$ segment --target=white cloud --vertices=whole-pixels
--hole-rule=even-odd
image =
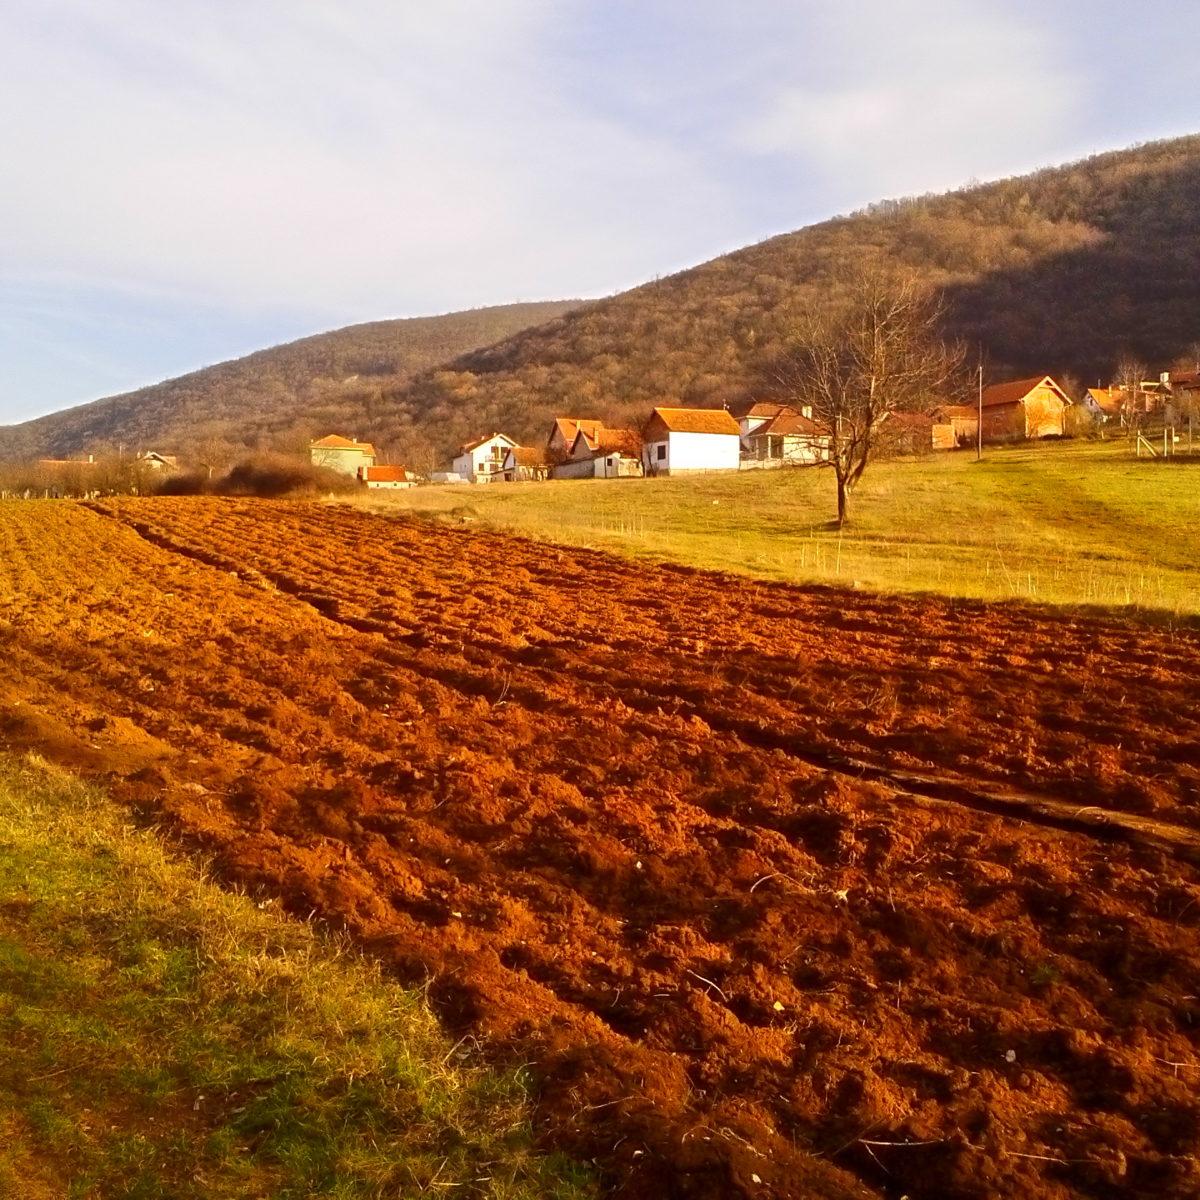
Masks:
[[[22,274],[69,270],[151,285],[192,288],[207,298],[251,305],[286,303],[373,317],[408,304],[428,308],[512,299],[514,280],[527,280],[527,295],[554,296],[627,285],[692,253],[689,231],[680,225],[677,196],[686,195],[702,226],[722,214],[724,189],[701,175],[684,151],[563,103],[539,61],[539,47],[557,20],[552,0],[463,0],[420,6],[361,0],[354,5],[277,0],[221,5],[181,0],[169,6],[137,0],[52,0],[0,47],[0,96],[24,117],[0,130],[0,155],[23,166],[0,197],[0,251],[10,271]]]
[[[742,145],[758,155],[793,155],[822,176],[867,197],[956,186],[972,175],[997,175],[1035,165],[1072,125],[1084,96],[1084,84],[1054,51],[1056,38],[1009,7],[977,0],[903,0],[888,5],[872,0],[846,0],[825,10],[813,33],[820,51],[811,80],[780,82],[761,111],[742,128]]]

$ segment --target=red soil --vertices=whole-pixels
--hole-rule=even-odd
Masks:
[[[547,1140],[597,1162],[620,1195],[706,1197],[1193,1197],[1200,1193],[1200,876],[1200,634],[1130,620],[760,584],[305,504],[186,499],[0,505],[0,737],[106,779],[133,804],[213,851],[229,875],[349,930],[408,979],[427,978],[446,1019],[539,1074]]]

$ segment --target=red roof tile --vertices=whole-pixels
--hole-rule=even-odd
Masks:
[[[740,427],[728,411],[724,409],[702,409],[655,407],[651,421],[657,419],[669,432],[709,434],[730,434],[740,437]]]
[[[527,467],[543,467],[547,465],[546,451],[540,448],[534,447],[515,446],[509,449],[509,454],[518,466]]]
[[[374,456],[376,452],[372,444],[359,442],[337,435],[328,435],[321,439],[310,443],[310,449],[350,449]]]
[[[572,444],[578,432],[583,431],[590,440],[602,424],[599,420],[560,417],[555,419],[555,426],[568,446]],[[555,430],[551,429],[551,439]]]
[[[405,468],[401,466],[381,465],[363,468],[363,477],[366,482],[410,482],[411,478]]]
[[[749,437],[770,436],[795,436],[820,435],[822,431],[815,422],[792,409],[784,407],[771,419],[750,433]]]
[[[508,443],[510,447],[517,446],[515,440],[508,436],[498,432],[495,432],[491,434],[477,439],[467,444],[463,445],[461,453],[468,453],[490,441],[496,438],[501,438]]]
[[[993,385],[983,389],[982,405],[986,408],[1018,403],[1036,389],[1044,385],[1050,387],[1067,404],[1072,402],[1049,375]]]

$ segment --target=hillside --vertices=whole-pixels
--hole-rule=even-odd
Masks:
[[[381,393],[398,389],[419,372],[563,314],[581,301],[518,304],[470,310],[441,316],[368,322],[302,339],[127,393],[107,398],[0,430],[0,459],[68,455],[106,445],[220,452],[221,447],[296,448],[317,431],[360,432],[364,421],[377,419]]]
[[[616,422],[639,419],[667,396],[700,405],[717,404],[755,390],[760,364],[798,309],[831,295],[831,277],[845,264],[881,259],[912,267],[947,294],[947,334],[980,346],[993,379],[1050,371],[1090,383],[1107,376],[1126,351],[1155,367],[1191,353],[1200,336],[1200,135],[1092,157],[1075,164],[946,194],[892,201],[761,243],[612,298],[464,357],[389,393],[378,420],[364,427],[378,437],[403,423],[438,430],[445,448],[468,434],[502,428],[519,438],[541,435],[552,413],[563,409]]]
[[[308,339],[148,388],[0,431],[0,457],[69,453],[104,441],[187,449],[212,443],[297,449],[311,432],[337,430],[374,440],[388,455],[423,470],[469,437],[501,429],[523,440],[540,441],[556,412],[597,417],[614,424],[640,423],[651,406],[666,400],[711,406],[759,390],[762,366],[801,308],[836,297],[836,275],[856,263],[887,261],[914,269],[946,296],[946,333],[980,348],[992,379],[1050,372],[1087,384],[1109,376],[1121,355],[1129,353],[1156,369],[1195,355],[1200,338],[1200,135],[1154,143],[947,194],[885,201],[858,213],[785,234],[597,303],[520,305],[419,320],[364,325]]]

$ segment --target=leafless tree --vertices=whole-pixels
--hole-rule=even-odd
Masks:
[[[802,314],[785,334],[784,347],[765,372],[781,401],[807,412],[828,442],[828,456],[820,465],[833,469],[837,486],[837,528],[846,523],[849,497],[883,440],[882,430],[890,413],[926,411],[945,399],[958,382],[964,355],[963,347],[947,345],[937,336],[942,312],[940,300],[922,287],[916,277],[875,268],[863,270],[844,282],[842,304],[833,310],[815,307]]]
[[[1145,409],[1142,385],[1146,378],[1147,369],[1144,363],[1130,355],[1124,355],[1118,362],[1115,383],[1121,395],[1121,423],[1126,430],[1134,430],[1141,424]]]

